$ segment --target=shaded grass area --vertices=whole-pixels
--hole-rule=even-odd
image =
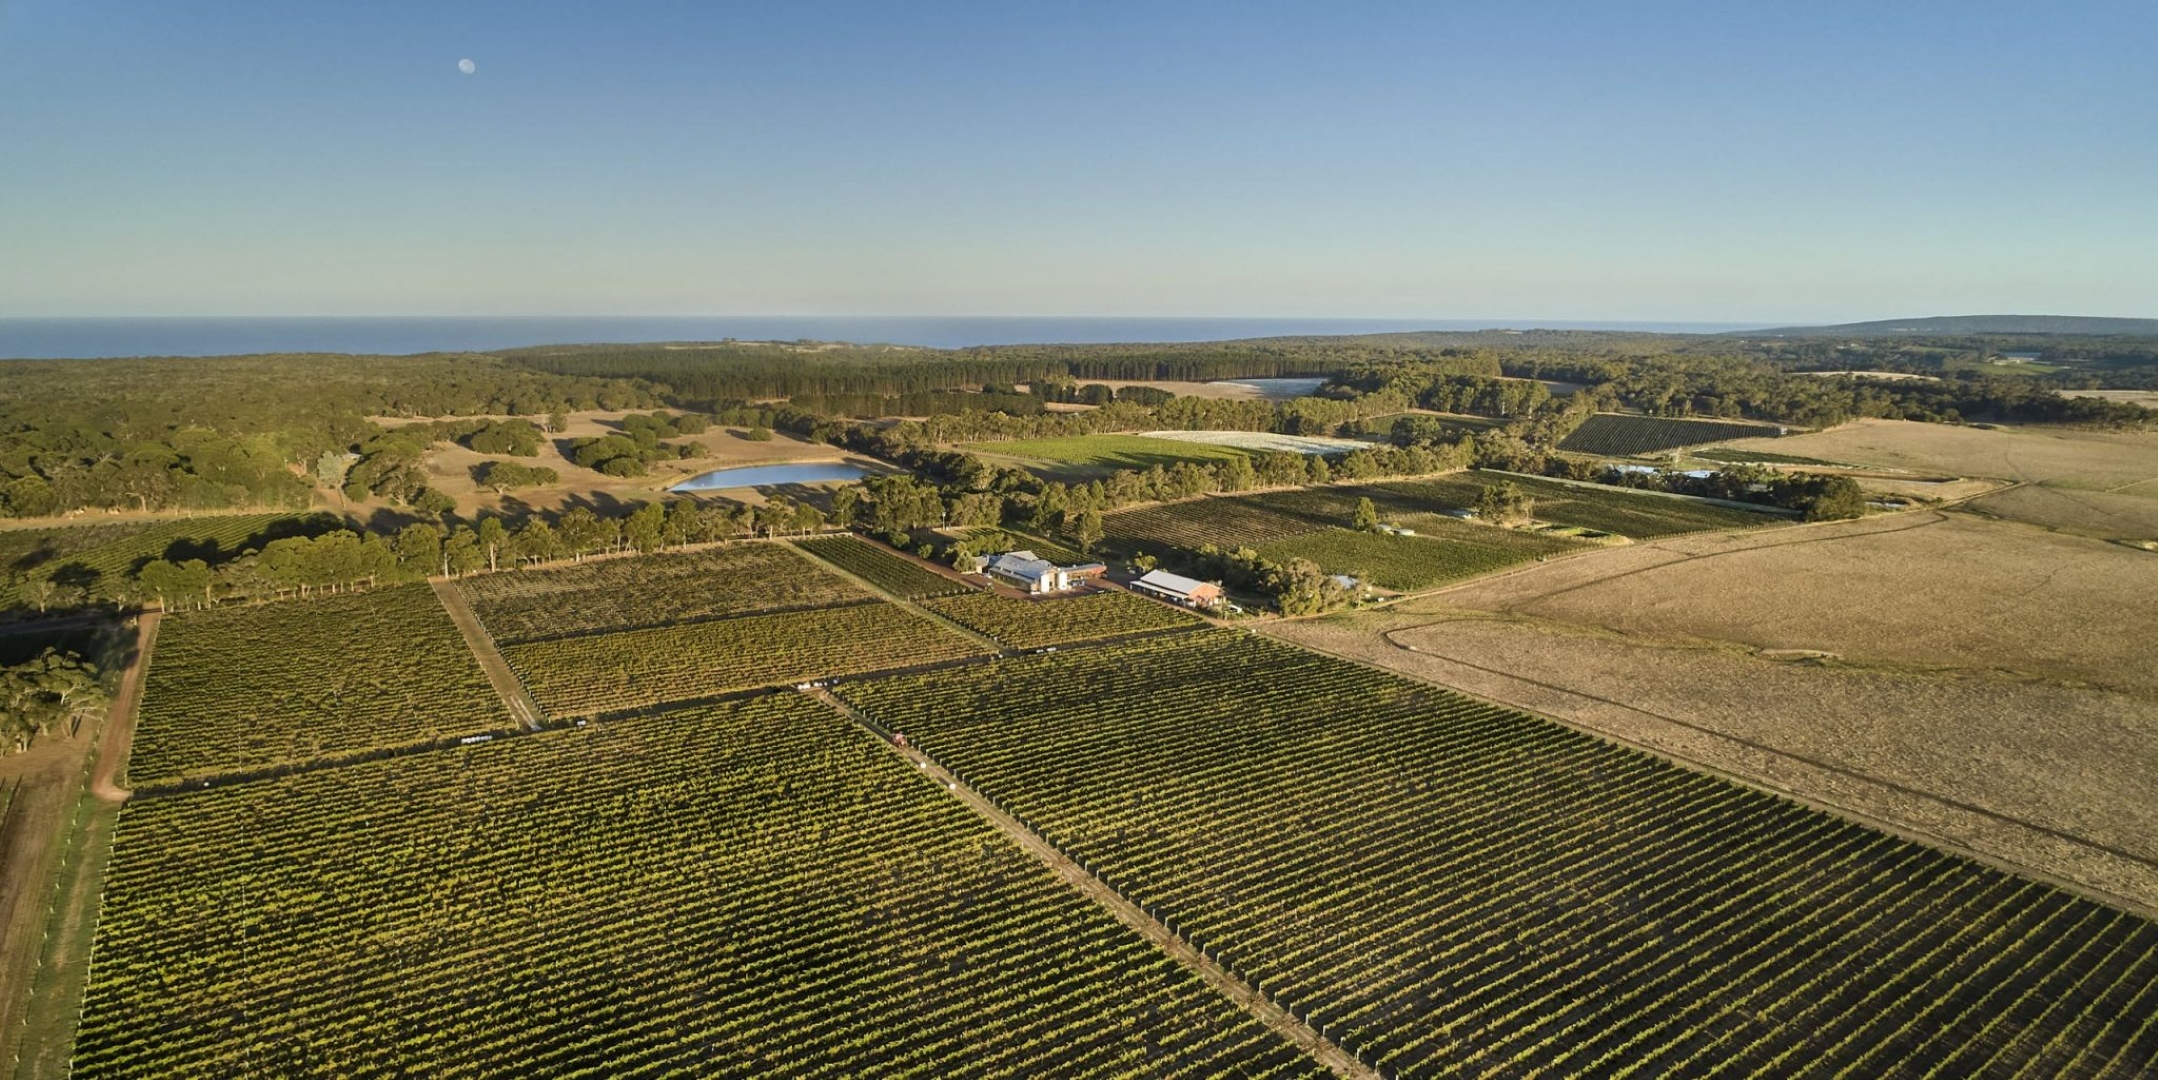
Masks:
[[[1787,517],[1612,487],[1571,485],[1523,477],[1466,473],[1429,480],[1396,482],[1375,487],[1404,508],[1417,505],[1426,510],[1474,508],[1484,488],[1510,482],[1534,499],[1533,514],[1538,520],[1617,534],[1641,540],[1708,530],[1755,528],[1790,523]]]
[[[1559,449],[1570,452],[1619,456],[1636,456],[1688,446],[1734,439],[1758,437],[1775,437],[1781,433],[1777,426],[1716,420],[1687,419],[1599,413],[1588,418],[1559,444]]]
[[[1276,562],[1307,558],[1331,574],[1348,574],[1379,588],[1400,591],[1419,591],[1577,547],[1570,542],[1511,531],[1467,525],[1461,531],[1489,534],[1491,541],[1425,535],[1403,536],[1329,528],[1259,547],[1260,556]]]

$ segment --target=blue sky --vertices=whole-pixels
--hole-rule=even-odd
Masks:
[[[712,3],[642,4],[0,0],[0,315],[215,314],[1114,314],[1796,321],[2004,311],[2158,316],[2158,5],[2057,3],[983,4]]]

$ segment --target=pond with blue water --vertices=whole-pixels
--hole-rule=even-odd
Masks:
[[[669,490],[680,492],[697,492],[803,484],[853,481],[871,474],[869,469],[842,462],[818,462],[814,463],[780,464],[734,468],[704,473],[672,486]]]

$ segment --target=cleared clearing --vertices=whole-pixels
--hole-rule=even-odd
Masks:
[[[1235,431],[1166,431],[1145,432],[1147,437],[1195,444],[1235,448],[1253,452],[1286,452],[1308,454],[1329,454],[1368,448],[1372,443],[1351,439],[1316,436],[1289,435],[1269,432]]]
[[[1764,450],[1866,466],[2006,480],[2024,486],[1981,497],[1970,504],[1975,509],[2009,519],[2105,538],[2158,538],[2158,432],[2129,433],[2046,427],[1978,427],[1881,420],[1862,420],[1830,430],[1769,440],[1741,440],[1728,445],[1741,449]]]
[[[1703,534],[1602,551],[1449,590],[1437,602],[1446,608],[1508,612],[1662,638],[1713,639],[1768,649],[1825,651],[1865,662],[1936,668],[1992,670],[2158,696],[2158,673],[2149,662],[2148,612],[2158,608],[2158,562],[2147,552],[1960,514],[1931,512],[1768,532]]]

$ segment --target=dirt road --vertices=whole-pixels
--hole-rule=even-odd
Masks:
[[[545,715],[510,667],[491,636],[453,582],[442,578],[431,578],[430,583],[439,600],[465,639],[470,650],[514,719],[529,729],[538,730],[543,724]]]
[[[125,801],[130,793],[117,783],[130,751],[145,680],[162,617],[162,612],[147,611],[138,616],[137,635],[131,662],[123,673],[104,724],[91,781],[91,791],[101,800],[116,803]]]

